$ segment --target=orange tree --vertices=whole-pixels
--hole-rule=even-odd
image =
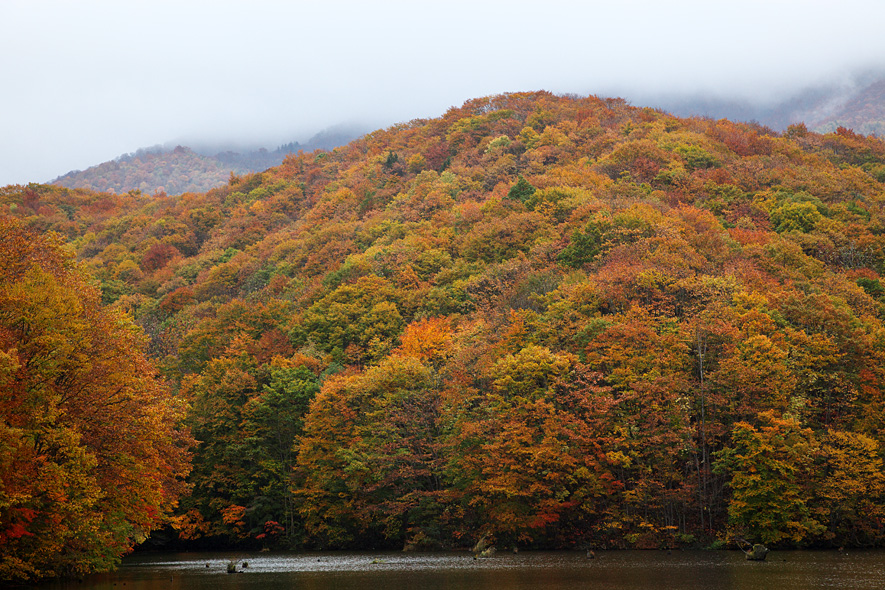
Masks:
[[[0,420],[0,570],[0,580],[21,581],[64,575],[77,575],[111,568],[119,557],[161,523],[182,490],[181,478],[187,473],[189,437],[176,427],[184,410],[171,395],[144,354],[144,339],[129,317],[114,309],[101,307],[99,293],[78,269],[57,237],[27,231],[16,222],[0,219]]]
[[[453,443],[454,454],[448,467],[453,487],[453,499],[461,501],[465,524],[476,534],[509,545],[545,542],[565,547],[585,540],[597,524],[606,496],[618,489],[601,448],[607,442],[601,429],[601,418],[608,405],[604,391],[595,386],[596,376],[575,365],[575,359],[567,354],[557,354],[544,347],[529,345],[516,353],[499,359],[491,369],[492,386],[489,392],[478,392],[475,398],[464,404],[466,408],[458,418]]]

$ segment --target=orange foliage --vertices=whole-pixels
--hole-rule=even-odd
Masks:
[[[430,318],[416,321],[406,326],[401,337],[401,345],[398,350],[403,354],[415,357],[422,361],[426,361],[446,356],[447,349],[451,342],[452,332],[448,318]]]

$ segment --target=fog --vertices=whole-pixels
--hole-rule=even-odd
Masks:
[[[859,72],[882,66],[885,55],[885,4],[877,1],[744,0],[740,2],[627,0],[601,2],[492,0],[402,1],[201,1],[1,0],[0,5],[0,184],[45,182],[74,169],[82,169],[142,147],[160,144],[235,143],[268,146],[306,139],[321,129],[338,124],[380,127],[415,118],[433,118],[471,98],[505,92],[536,90],[623,97],[636,106],[693,94],[755,104],[772,104],[809,85],[834,84],[850,88]]]

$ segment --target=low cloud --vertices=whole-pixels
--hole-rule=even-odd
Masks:
[[[748,1],[729,6],[707,1],[545,2],[461,1],[428,4],[402,1],[301,3],[217,1],[126,3],[108,1],[12,0],[0,5],[0,18],[5,24],[0,54],[16,58],[0,60],[0,75],[7,84],[0,101],[0,184],[46,181],[75,168],[83,168],[144,146],[176,142],[237,142],[273,145],[306,138],[331,124],[357,122],[376,127],[417,118],[435,117],[471,98],[504,92],[545,89],[552,92],[625,96],[633,105],[696,94],[754,104],[774,103],[803,88],[828,83],[849,86],[860,71],[879,66],[869,56],[885,56],[885,38],[878,30],[885,14],[885,5],[848,0],[839,3],[807,1]]]

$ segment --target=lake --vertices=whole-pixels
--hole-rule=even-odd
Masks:
[[[116,572],[89,577],[82,582],[48,584],[45,589],[142,590],[458,590],[636,590],[655,589],[678,590],[748,590],[885,589],[885,551],[772,551],[765,562],[747,562],[739,551],[600,551],[593,560],[581,552],[527,552],[498,554],[491,558],[476,560],[468,553],[333,552],[313,553],[212,553],[138,554],[128,557]],[[236,559],[240,573],[227,574],[227,564]]]

